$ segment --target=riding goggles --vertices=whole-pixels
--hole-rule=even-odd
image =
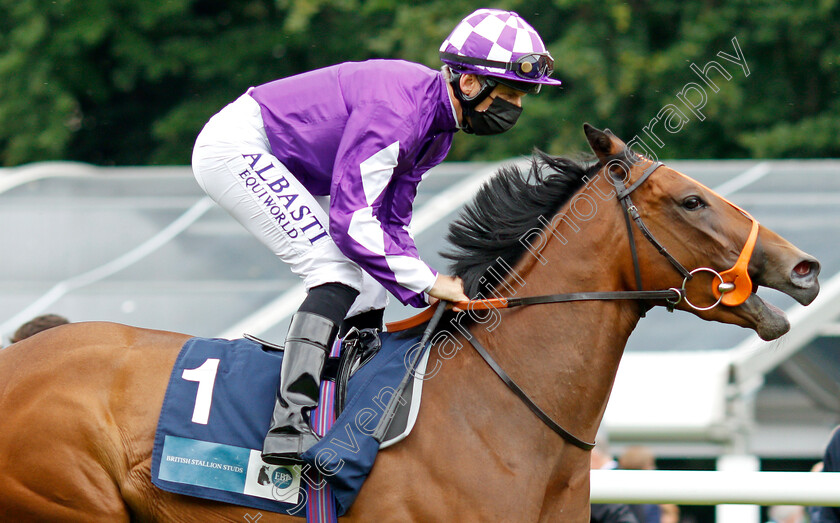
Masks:
[[[510,69],[521,78],[530,79],[537,79],[551,75],[554,70],[554,59],[547,53],[535,53],[522,56],[514,62],[508,65],[514,66]]]
[[[507,62],[476,58],[445,52],[441,52],[439,57],[443,60],[449,60],[457,63],[497,68],[503,69],[514,73],[521,78],[528,80],[538,80],[551,75],[554,69],[554,59],[547,53],[533,53],[524,55],[512,62]]]

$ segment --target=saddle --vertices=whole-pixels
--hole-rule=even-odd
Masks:
[[[316,506],[316,496],[330,500],[339,516],[348,511],[374,464],[378,451],[405,438],[416,421],[428,350],[420,352],[417,338],[390,332],[352,331],[333,346],[330,363],[325,366],[319,407],[310,413],[310,422],[321,439],[302,455],[304,465],[291,467],[269,465],[260,460],[261,446],[273,409],[283,357],[282,347],[251,337],[232,340],[197,338],[187,340],[174,364],[158,422],[152,459],[152,482],[165,491],[293,515]],[[422,354],[413,376],[405,362],[418,360],[417,354]]]
[[[328,381],[334,383],[333,402],[334,415],[337,419],[344,410],[346,405],[348,383],[352,376],[369,362],[383,348],[379,329],[366,328],[361,330],[354,327],[339,341],[341,348],[337,357],[331,356],[326,359],[321,375],[321,382]],[[401,388],[399,396],[393,398],[394,411],[380,444],[380,449],[393,445],[406,437],[414,426],[419,410],[420,396],[422,389],[422,380],[418,379]],[[263,346],[265,350],[284,351],[284,346],[260,338],[245,332],[244,337]],[[415,371],[415,375],[422,375],[428,358],[423,358]]]

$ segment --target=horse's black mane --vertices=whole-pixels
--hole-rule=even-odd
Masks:
[[[504,166],[480,189],[472,202],[465,207],[458,219],[450,225],[448,239],[455,249],[441,254],[452,261],[451,272],[463,279],[466,293],[473,298],[480,293],[490,298],[489,289],[499,283],[497,278],[488,278],[488,270],[504,276],[508,272],[505,266],[513,267],[525,251],[525,245],[520,240],[533,228],[545,228],[539,220],[540,215],[549,222],[562,205],[584,185],[584,177],[592,178],[601,166],[598,162],[578,162],[567,158],[551,156],[539,150],[535,150],[527,173],[515,165]]]

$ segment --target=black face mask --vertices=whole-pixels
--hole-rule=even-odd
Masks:
[[[522,108],[515,105],[497,96],[485,111],[481,112],[473,110],[469,116],[471,130],[477,135],[491,135],[503,133],[513,127],[522,112]]]

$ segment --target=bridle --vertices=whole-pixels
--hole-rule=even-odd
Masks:
[[[631,194],[647,180],[664,163],[654,160],[629,187],[610,172],[610,166],[614,161],[606,164],[604,171],[615,189],[615,195],[622,207],[629,240],[637,291],[617,291],[583,292],[522,297],[482,299],[455,303],[451,305],[467,311],[508,308],[531,305],[596,300],[636,300],[640,301],[663,300],[669,313],[682,301],[695,310],[708,310],[722,303],[728,306],[741,305],[752,293],[752,283],[747,270],[759,231],[759,223],[747,212],[719,195],[718,196],[752,221],[751,229],[746,242],[733,267],[720,273],[711,268],[703,267],[688,270],[659,242],[645,224],[639,211],[630,198]],[[684,278],[681,288],[672,287],[664,290],[644,290],[632,222],[636,224],[641,233],[657,250]],[[568,442],[586,451],[590,450],[596,445],[576,437],[554,421],[512,380],[474,336],[468,336],[467,340],[490,367],[499,377],[541,421]],[[710,272],[716,277],[712,283],[712,292],[717,300],[711,305],[702,308],[688,301],[685,285],[697,272]],[[389,323],[389,330],[398,330],[411,327],[408,321],[420,323],[429,321],[420,346],[424,348],[444,309],[437,306],[428,308],[423,314],[402,322]],[[413,374],[423,350],[416,354],[410,365],[409,374]],[[644,159],[634,155],[630,167]],[[627,165],[624,158],[620,163],[623,167]],[[640,315],[644,316],[645,306]]]
[[[728,200],[718,195],[724,201],[737,210],[751,221],[751,229],[746,242],[732,268],[719,273],[712,268],[700,267],[690,271],[677,261],[653,235],[645,225],[638,210],[630,199],[630,194],[648,179],[650,175],[664,164],[658,161],[653,161],[630,187],[626,187],[623,182],[610,174],[608,166],[605,170],[615,189],[617,198],[625,211],[624,216],[629,238],[637,289],[642,290],[642,282],[640,268],[632,233],[631,218],[645,237],[684,277],[683,284],[679,290],[681,299],[694,310],[709,310],[721,303],[728,306],[739,306],[752,294],[752,283],[747,269],[756,243],[760,224],[747,212]],[[686,283],[698,272],[710,272],[721,282],[717,285],[712,281],[712,293],[718,301],[704,308],[689,302],[685,290]],[[680,300],[673,302],[666,298],[669,312],[673,312],[673,308]],[[643,158],[637,156],[634,164]]]

